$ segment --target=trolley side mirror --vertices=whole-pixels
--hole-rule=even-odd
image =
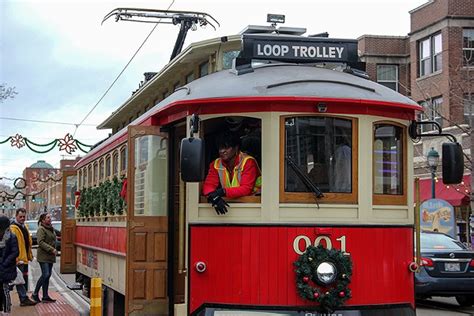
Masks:
[[[461,182],[463,178],[464,166],[464,160],[462,147],[459,143],[455,142],[448,143],[442,143],[442,164],[443,184],[457,184]]]
[[[180,159],[181,175],[182,180],[186,182],[200,182],[204,180],[205,176],[205,171],[204,140],[198,139],[199,138],[189,137],[191,138],[186,138],[181,141],[181,150],[180,148],[181,155]]]

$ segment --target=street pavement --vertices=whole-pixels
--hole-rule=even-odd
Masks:
[[[57,261],[54,265],[53,272],[50,280],[49,293],[50,297],[57,300],[55,303],[39,303],[34,306],[21,307],[16,289],[11,292],[12,302],[12,311],[11,315],[16,316],[34,316],[38,315],[51,316],[84,316],[89,315],[89,305],[87,299],[75,291],[69,289],[67,286],[74,283],[74,275],[63,275],[59,273],[60,257],[58,256]],[[41,274],[41,271],[38,262],[35,260],[30,263],[29,269],[28,292],[30,297],[37,280]],[[33,250],[35,257],[36,255],[36,249]],[[40,297],[41,299],[41,290]]]

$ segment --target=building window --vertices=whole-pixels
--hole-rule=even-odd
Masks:
[[[436,34],[419,42],[419,54],[420,66],[419,73],[420,77],[436,72],[441,70],[442,66],[442,38],[441,34]]]
[[[355,203],[357,198],[357,165],[356,161],[357,153],[356,120],[331,117],[313,116],[294,116],[284,118],[282,124],[283,149],[282,153],[283,171],[281,175],[282,184],[280,199],[283,202],[315,203],[315,194],[306,181],[308,180],[325,195],[319,201]]]
[[[441,114],[441,108],[443,101],[443,97],[438,97],[425,101],[421,102],[420,104],[424,109],[423,113],[418,114],[418,120],[423,122],[430,121],[434,121],[438,123],[442,128],[443,120]],[[431,131],[435,129],[434,125],[430,124],[421,125],[421,132],[427,132]]]
[[[194,74],[193,72],[189,74],[188,74],[185,79],[186,80],[186,84],[187,84],[193,81],[194,79]]]
[[[470,94],[465,94],[463,98],[464,112],[464,123],[469,124],[470,124],[470,120],[471,116],[474,116],[474,93]]]
[[[208,75],[209,71],[209,62],[207,61],[203,63],[199,66],[199,77],[203,77],[207,75]]]
[[[398,92],[398,66],[396,65],[377,65],[377,81],[378,83]]]
[[[464,65],[469,66],[474,66],[474,29],[463,29],[463,59]]]
[[[94,164],[93,176],[93,180],[92,180],[94,184],[96,184],[99,178],[97,177],[99,176],[98,171],[98,165],[96,161]]]

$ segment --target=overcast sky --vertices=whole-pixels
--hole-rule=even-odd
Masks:
[[[221,27],[216,31],[209,27],[189,33],[185,44],[213,37],[236,34],[249,24],[266,25],[266,13],[286,14],[286,26],[306,27],[309,34],[328,32],[331,38],[356,38],[365,34],[404,36],[410,31],[410,11],[429,0],[273,0],[225,0],[217,1],[185,0],[121,1],[89,0],[76,1],[64,0],[53,1],[43,0],[0,0],[0,82],[15,87],[19,95],[0,104],[0,117],[79,123],[97,102],[123,68],[151,30],[154,24],[107,21],[101,26],[102,18],[114,8],[121,7],[164,9],[171,5],[171,10],[199,11],[208,13],[220,21]],[[178,31],[177,26],[163,24],[158,26],[122,76],[84,123],[96,125],[102,122],[131,95],[143,78],[143,72],[160,70],[169,59]],[[18,149],[7,143],[0,145],[0,177],[19,177],[24,169],[38,160],[45,160],[55,167],[59,167],[59,161],[66,152],[59,152],[57,148],[47,154],[36,154],[25,147]],[[75,131],[75,126],[13,121],[0,119],[0,141],[17,133],[35,142],[44,144]],[[107,136],[108,130],[99,131],[93,126],[80,126],[74,137],[85,144],[93,144]]]

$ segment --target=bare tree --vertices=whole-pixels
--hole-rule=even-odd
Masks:
[[[18,93],[15,89],[15,87],[8,87],[7,84],[3,83],[1,83],[0,86],[0,103],[2,103],[6,100],[10,98],[14,98],[17,93],[18,95]]]

